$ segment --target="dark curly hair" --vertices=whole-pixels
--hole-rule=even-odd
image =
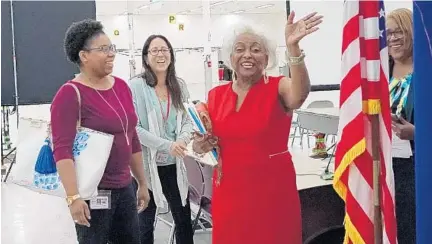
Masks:
[[[103,29],[103,25],[98,21],[91,19],[86,19],[81,21],[72,23],[70,27],[66,31],[64,42],[64,49],[68,60],[76,64],[80,64],[81,63],[79,55],[79,52],[87,47],[91,39],[101,34],[104,34]]]

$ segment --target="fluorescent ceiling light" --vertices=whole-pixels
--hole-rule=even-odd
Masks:
[[[212,7],[220,5],[227,3],[232,2],[232,0],[230,1],[220,1],[212,3],[209,5]]]
[[[200,7],[195,9],[189,10],[187,11],[189,12],[195,12],[199,11],[202,12],[202,7]]]
[[[187,14],[191,12],[190,10],[185,10],[187,11],[182,11],[177,13],[177,14],[182,15],[183,14]]]
[[[145,9],[149,7],[149,5],[142,5],[144,6],[140,6],[139,9]]]
[[[245,10],[236,10],[238,11],[234,11],[231,13],[236,14],[245,12]]]
[[[255,7],[258,9],[260,9],[272,7],[275,5],[273,4],[264,4],[266,5],[262,5]]]

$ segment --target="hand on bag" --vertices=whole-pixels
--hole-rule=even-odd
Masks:
[[[173,143],[172,144],[170,150],[170,155],[175,157],[184,158],[186,155],[187,147],[186,149],[186,144],[182,141],[177,141]]]
[[[209,134],[202,134],[198,132],[196,132],[192,135],[194,136],[193,139],[194,139],[193,144],[193,150],[198,153],[206,153],[210,151],[217,146],[218,142],[218,138],[216,136]]]
[[[85,201],[81,199],[76,199],[69,207],[72,218],[76,224],[83,225],[89,227],[90,227],[90,223],[87,221],[91,219],[90,215],[90,211],[88,205]]]
[[[137,205],[138,213],[140,213],[145,210],[148,206],[150,199],[150,197],[149,192],[147,187],[143,187],[139,186],[137,192]]]

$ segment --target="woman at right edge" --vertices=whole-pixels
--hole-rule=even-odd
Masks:
[[[303,104],[310,91],[310,81],[304,61],[305,56],[299,46],[299,40],[317,30],[323,18],[315,13],[310,14],[294,23],[294,12],[290,13],[285,29],[285,37],[287,49],[287,60],[290,66],[291,78],[283,77],[267,77],[264,72],[274,63],[276,48],[271,47],[266,37],[257,33],[251,28],[246,28],[234,33],[234,37],[225,41],[224,48],[229,57],[229,62],[234,71],[233,82],[219,86],[211,90],[208,97],[208,110],[213,128],[213,134],[194,139],[193,148],[196,153],[206,153],[214,147],[214,139],[219,139],[221,171],[221,178],[216,172],[212,203],[213,231],[213,244],[235,244],[239,243],[258,244],[302,244],[302,226],[300,202],[296,182],[295,171],[288,148],[288,142],[292,112]],[[277,205],[284,207],[278,209],[276,215],[271,211]]]
[[[388,13],[386,22],[387,36],[390,58],[390,67],[389,71],[390,75],[390,102],[393,119],[392,128],[396,136],[410,144],[412,155],[395,155],[392,160],[393,166],[395,186],[395,201],[397,225],[397,235],[399,244],[416,244],[415,177],[414,142],[414,92],[412,80],[413,70],[413,24],[412,11],[405,8],[401,8]]]

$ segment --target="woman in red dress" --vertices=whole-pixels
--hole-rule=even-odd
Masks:
[[[287,60],[290,66],[291,79],[286,77],[267,77],[264,72],[276,64],[273,59],[276,49],[269,46],[269,42],[265,37],[254,32],[252,28],[246,28],[235,32],[235,36],[225,46],[229,55],[229,62],[234,71],[234,81],[217,87],[210,91],[208,98],[208,111],[212,124],[213,134],[194,141],[194,151],[201,153],[207,152],[213,148],[212,142],[217,138],[220,151],[221,176],[219,180],[216,173],[212,202],[213,232],[213,244],[302,244],[301,212],[295,172],[288,146],[289,131],[292,118],[292,110],[299,108],[307,97],[310,89],[310,82],[304,60],[305,55],[299,47],[299,41],[305,36],[317,30],[323,18],[315,13],[310,14],[299,21],[293,23],[294,15],[293,11],[289,16],[285,31],[287,50]]]

